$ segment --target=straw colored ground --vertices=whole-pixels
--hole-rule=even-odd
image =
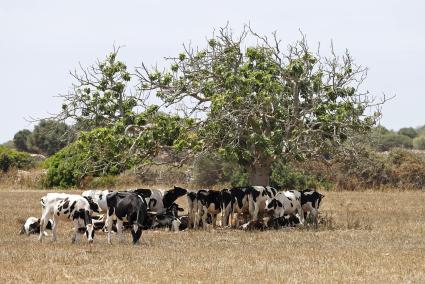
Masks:
[[[303,229],[257,232],[248,232],[233,230],[214,230],[173,233],[164,231],[148,231],[143,234],[141,246],[133,246],[128,243],[107,245],[105,235],[98,233],[92,246],[84,241],[77,244],[70,244],[70,224],[60,223],[59,240],[52,244],[49,239],[40,244],[34,236],[18,236],[19,220],[29,216],[38,216],[40,212],[39,199],[45,192],[41,191],[4,191],[0,192],[0,282],[60,282],[64,281],[97,283],[132,282],[144,283],[185,282],[284,282],[295,283],[308,282],[323,283],[336,282],[425,283],[425,192],[416,191],[402,192],[328,192],[323,202],[322,213],[325,222],[318,231]]]

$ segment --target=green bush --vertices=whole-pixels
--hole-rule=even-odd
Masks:
[[[384,134],[379,137],[378,138],[376,142],[377,144],[376,146],[377,150],[382,151],[387,151],[391,149],[396,147],[405,148],[409,149],[413,147],[412,140],[410,137],[390,132],[391,133]]]
[[[283,189],[296,189],[300,190],[305,189],[310,187],[315,188],[319,186],[320,182],[316,177],[295,169],[289,165],[282,161],[277,161],[274,165],[272,169],[272,173],[270,183],[272,186]]]
[[[420,136],[413,139],[413,148],[416,149],[421,150],[425,150],[425,136]]]
[[[404,135],[409,137],[413,139],[414,138],[416,137],[418,133],[417,133],[415,129],[411,127],[407,128],[401,128],[398,132],[399,135]]]
[[[5,146],[0,146],[0,168],[3,172],[7,172],[10,168],[27,169],[32,167],[36,164],[35,163],[34,159],[27,153],[22,152],[11,149]]]

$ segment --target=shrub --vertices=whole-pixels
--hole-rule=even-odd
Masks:
[[[378,138],[376,148],[380,151],[387,151],[391,149],[396,147],[407,148],[409,149],[413,147],[411,138],[407,136],[398,134],[391,132],[386,134],[379,136]]]
[[[398,132],[399,135],[404,135],[409,137],[413,139],[414,138],[416,137],[418,133],[417,133],[415,129],[411,127],[407,128],[401,128]]]
[[[29,138],[31,135],[31,131],[26,129],[24,129],[19,131],[14,135],[13,139],[13,143],[16,149],[20,151],[24,151],[27,152],[29,151],[28,146],[29,142]]]
[[[296,189],[300,190],[305,189],[311,187],[315,188],[319,186],[320,182],[317,178],[302,171],[294,169],[294,168],[282,161],[277,161],[274,165],[272,169],[271,179],[270,180],[270,184],[275,187],[283,189]]]
[[[32,167],[36,164],[35,163],[34,159],[27,153],[22,152],[14,150],[4,146],[0,146],[0,168],[3,172],[7,172],[10,168],[27,169]]]
[[[413,139],[413,148],[416,149],[421,150],[425,150],[425,136],[420,136]]]

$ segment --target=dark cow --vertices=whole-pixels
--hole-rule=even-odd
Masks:
[[[183,188],[177,187],[173,187],[175,188],[165,191],[158,189],[142,189],[130,190],[130,191],[138,194],[145,198],[149,211],[159,213],[163,213],[180,197],[186,194],[187,190]]]
[[[239,228],[239,223],[242,216],[246,216],[249,212],[249,202],[248,193],[249,191],[247,187],[237,187],[229,189],[222,189],[222,212],[223,216],[222,225],[227,227],[229,218],[230,216],[230,220],[234,219],[234,215],[236,214],[236,222],[235,226]]]
[[[306,218],[306,214],[309,213],[311,214],[314,226],[317,228],[318,226],[318,212],[321,201],[324,197],[324,195],[319,193],[316,191],[312,189],[308,189],[301,191],[301,204]]]
[[[108,232],[108,243],[111,244],[111,237],[113,221],[113,217],[115,216],[117,220],[116,226],[117,228],[117,235],[120,241],[122,239],[123,222],[127,220],[129,225],[132,226],[131,235],[132,233],[133,244],[136,244],[139,240],[142,234],[142,229],[147,213],[147,204],[143,197],[132,192],[112,192],[107,195],[107,208],[108,206],[106,224]]]
[[[91,214],[93,211],[98,212],[98,206],[90,198],[86,198],[79,195],[75,195],[60,193],[50,193],[40,199],[43,210],[42,216],[40,219],[40,228],[39,241],[41,242],[44,235],[44,231],[49,221],[49,217],[53,219],[52,234],[52,242],[58,238],[56,232],[59,219],[72,220],[74,224],[74,232],[71,240],[74,242],[78,240],[81,233],[86,233],[87,238],[90,243],[93,242],[94,234],[94,228],[92,223]]]
[[[24,234],[28,235],[33,234],[39,234],[40,232],[40,218],[33,217],[29,217],[22,226],[21,229],[20,234]],[[47,225],[46,224],[46,229],[51,230],[53,225],[53,220],[49,219]]]
[[[179,210],[180,211],[184,211],[184,209],[180,207],[179,206],[178,204],[174,203],[168,208],[167,208],[165,213],[155,214],[154,213],[153,219],[152,228],[158,228],[162,227],[171,228],[172,231],[179,231],[181,226],[181,221],[178,215]]]
[[[216,226],[216,222],[217,214],[221,213],[222,201],[222,192],[208,189],[202,189],[197,192],[198,211],[196,216],[194,228],[198,228],[201,218],[203,227],[205,230],[207,227],[207,221],[208,213],[212,214],[212,223],[214,228]]]

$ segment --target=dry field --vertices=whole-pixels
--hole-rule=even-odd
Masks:
[[[94,244],[89,246],[84,239],[77,244],[70,244],[70,225],[62,222],[59,226],[59,240],[53,244],[48,237],[41,245],[35,236],[21,236],[17,234],[19,230],[19,220],[40,214],[39,199],[45,191],[10,191],[2,190],[0,194],[0,283],[11,282],[60,282],[64,281],[97,283],[102,282],[112,283],[133,282],[146,283],[183,282],[268,282],[291,283],[311,282],[320,283],[340,282],[405,283],[425,283],[425,192],[416,191],[402,192],[328,192],[323,202],[321,214],[325,222],[318,231],[303,229],[290,229],[277,231],[249,232],[234,230],[222,230],[194,231],[174,233],[163,231],[149,231],[143,233],[141,245],[131,246],[127,235],[127,243],[107,245],[105,234],[96,234]]]

